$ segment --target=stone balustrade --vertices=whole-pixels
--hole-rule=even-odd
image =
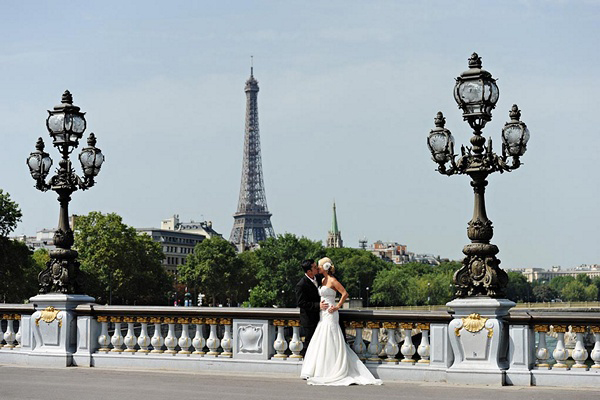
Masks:
[[[298,309],[183,307],[105,306],[81,303],[69,311],[73,314],[71,321],[63,311],[49,307],[36,311],[33,305],[0,305],[0,364],[42,364],[52,352],[40,353],[39,332],[56,332],[58,344],[64,323],[75,327],[67,341],[68,355],[66,365],[118,368],[162,369],[242,371],[299,374],[304,351]],[[579,385],[600,387],[600,316],[596,313],[569,312],[538,312],[518,310],[505,317],[503,321],[507,345],[499,349],[506,384],[523,385],[568,386]],[[385,380],[445,381],[455,359],[451,342],[454,336],[468,337],[473,330],[463,331],[451,324],[454,316],[444,311],[341,310],[340,314],[351,348],[375,375]],[[479,328],[490,337],[495,334],[493,329],[482,322]]]

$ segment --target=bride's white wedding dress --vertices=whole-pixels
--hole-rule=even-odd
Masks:
[[[301,377],[307,379],[308,384],[313,385],[347,386],[352,384],[365,385],[381,385],[382,381],[375,378],[346,342],[339,324],[339,315],[337,311],[330,313],[326,310],[321,310],[320,319],[305,355],[301,372]],[[331,305],[335,304],[336,291],[323,285],[319,290],[322,300]]]

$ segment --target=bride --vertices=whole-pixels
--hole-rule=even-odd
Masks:
[[[352,384],[365,385],[381,385],[382,381],[374,377],[346,342],[339,325],[339,310],[348,296],[345,289],[333,275],[335,268],[330,258],[321,258],[318,263],[318,271],[324,276],[319,291],[322,300],[329,304],[329,308],[320,312],[320,319],[306,352],[300,377],[306,379],[309,385],[347,386]],[[341,295],[339,303],[335,305],[335,296],[338,291]]]

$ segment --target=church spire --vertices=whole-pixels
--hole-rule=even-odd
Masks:
[[[336,208],[335,199],[333,205],[333,214],[332,225],[331,229],[328,234],[327,243],[327,247],[334,248],[339,248],[343,247],[343,241],[341,236],[341,232],[338,227]]]

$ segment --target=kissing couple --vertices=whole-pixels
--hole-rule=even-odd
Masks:
[[[339,324],[339,310],[349,295],[342,285],[335,277],[335,267],[330,258],[325,257],[320,259],[317,263],[310,259],[302,262],[301,266],[304,271],[304,275],[296,285],[296,294],[297,304],[300,309],[300,322],[305,334],[305,341],[306,351],[300,376],[310,385],[347,386],[355,384],[360,385],[381,385],[382,381],[375,378],[346,342]],[[338,292],[341,296],[339,301],[336,305],[335,299]]]

